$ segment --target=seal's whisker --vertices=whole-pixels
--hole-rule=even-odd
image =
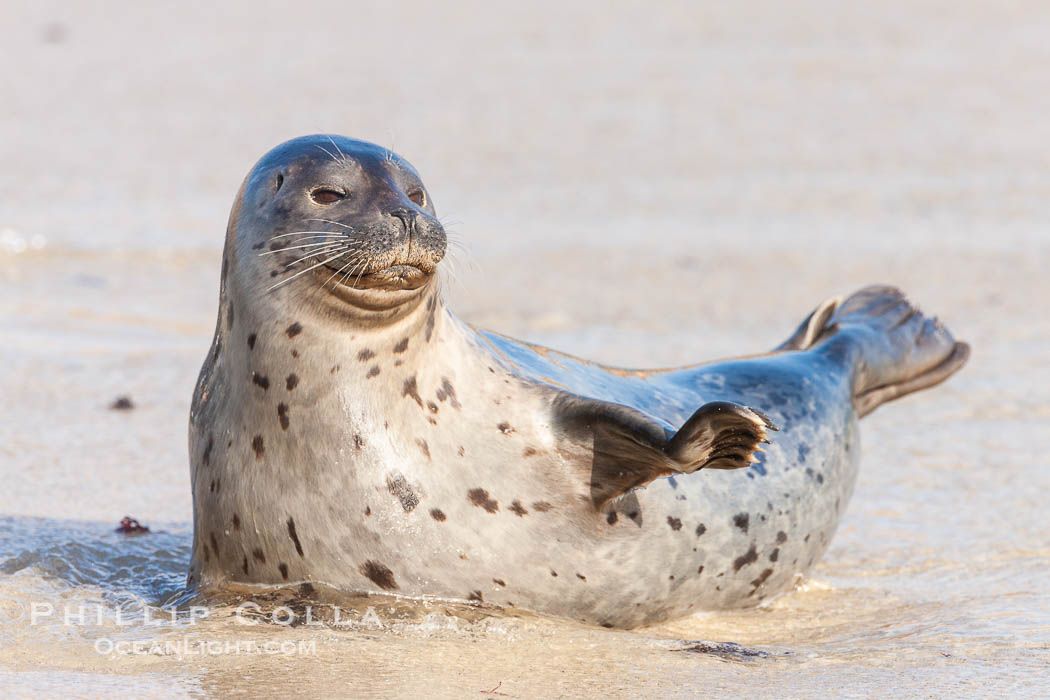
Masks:
[[[343,153],[333,138],[329,134],[328,139],[339,155],[341,159],[336,162],[340,162],[345,165],[349,163],[349,160],[345,153]]]
[[[312,251],[300,258],[292,262],[285,265],[285,268],[288,269],[303,261],[315,256],[322,255],[339,250],[345,250],[345,247],[333,246],[332,247],[324,249]]]
[[[347,234],[341,232],[321,231],[293,231],[271,237],[269,240],[277,239],[295,235],[310,234],[333,236],[347,236]]]
[[[331,220],[320,218],[309,218],[304,221],[314,221],[327,223],[343,227],[351,231],[355,231],[352,226],[339,222]]]
[[[266,290],[268,292],[296,278],[301,275],[329,262],[338,258],[345,253],[345,251],[341,251],[334,256],[318,263],[299,272],[292,276],[273,285]]]
[[[327,154],[332,160],[338,164],[343,164],[343,162],[334,155],[328,150],[321,145],[317,144],[317,148],[321,150]]]
[[[346,280],[351,276],[361,267],[367,264],[367,259],[362,260],[352,269],[340,280],[340,284],[345,284]],[[356,288],[356,281],[353,286]],[[360,277],[359,275],[358,280],[359,282]]]
[[[260,256],[273,255],[285,251],[290,250],[335,245],[341,245],[341,243],[330,241],[311,243],[284,247],[277,250],[267,251],[257,254]]]
[[[358,254],[350,257],[352,258],[335,272],[321,285],[321,290],[334,278],[341,273],[348,267],[353,266],[360,256],[358,251]]]

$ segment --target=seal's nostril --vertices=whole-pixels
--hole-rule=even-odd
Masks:
[[[391,215],[401,221],[402,224],[406,233],[414,233],[416,217],[409,211],[402,209],[398,209],[390,212]]]

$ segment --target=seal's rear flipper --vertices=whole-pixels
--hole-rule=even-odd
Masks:
[[[966,343],[958,342],[937,318],[927,316],[907,300],[900,290],[887,286],[869,286],[855,293],[826,313],[828,301],[818,309],[795,335],[778,349],[807,349],[811,346],[787,347],[800,335],[810,340],[814,350],[834,362],[844,365],[851,375],[854,407],[860,417],[866,415],[885,402],[935,385],[945,380],[966,363],[971,349]],[[824,316],[823,327],[816,327],[820,316]]]
[[[658,478],[676,473],[690,473],[703,468],[734,469],[746,467],[755,461],[754,454],[767,439],[767,430],[778,430],[765,415],[751,408],[728,402],[714,402],[706,404],[696,411],[676,433],[672,434],[649,417],[625,406],[564,395],[554,402],[561,429],[593,451],[589,485],[592,503],[599,509],[608,502]]]

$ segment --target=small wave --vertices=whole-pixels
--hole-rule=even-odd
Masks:
[[[147,535],[128,536],[114,532],[114,528],[106,524],[43,518],[13,517],[0,517],[0,574],[10,575],[29,569],[42,577],[78,586],[96,586],[117,596],[129,593],[149,600],[162,601],[182,591],[191,551],[191,534],[187,525],[156,529]]]

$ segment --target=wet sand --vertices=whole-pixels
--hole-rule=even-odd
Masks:
[[[0,391],[5,398],[0,425],[0,688],[7,696],[417,695],[537,697],[751,695],[1046,694],[1050,652],[1050,543],[1043,495],[1050,490],[1050,281],[1050,72],[1050,12],[1041,4],[892,3],[866,9],[811,1],[787,9],[768,2],[722,9],[539,6],[373,9],[317,4],[309,11],[253,2],[199,16],[186,10],[112,6],[106,14],[49,2],[11,4],[0,38],[9,56],[0,88],[0,323]],[[241,179],[258,156],[286,137],[320,131],[338,132],[390,145],[418,166],[454,239],[447,286],[454,311],[473,323],[621,366],[663,366],[765,350],[781,341],[816,302],[874,281],[899,285],[975,348],[970,365],[944,386],[884,407],[862,423],[863,466],[854,496],[825,559],[801,589],[756,610],[710,613],[647,630],[616,632],[527,617],[397,626],[380,611],[383,628],[246,627],[219,615],[186,627],[146,625],[141,606],[177,592],[189,556],[191,516],[186,430],[190,394],[214,324],[225,217]],[[314,642],[312,654],[97,654],[97,639],[171,640],[186,633],[197,640]],[[133,625],[66,625],[59,619],[27,620],[33,602],[62,607],[94,602],[125,610]],[[126,513],[147,522],[154,533],[126,540],[111,531]],[[133,398],[130,412],[107,408],[121,394]]]

